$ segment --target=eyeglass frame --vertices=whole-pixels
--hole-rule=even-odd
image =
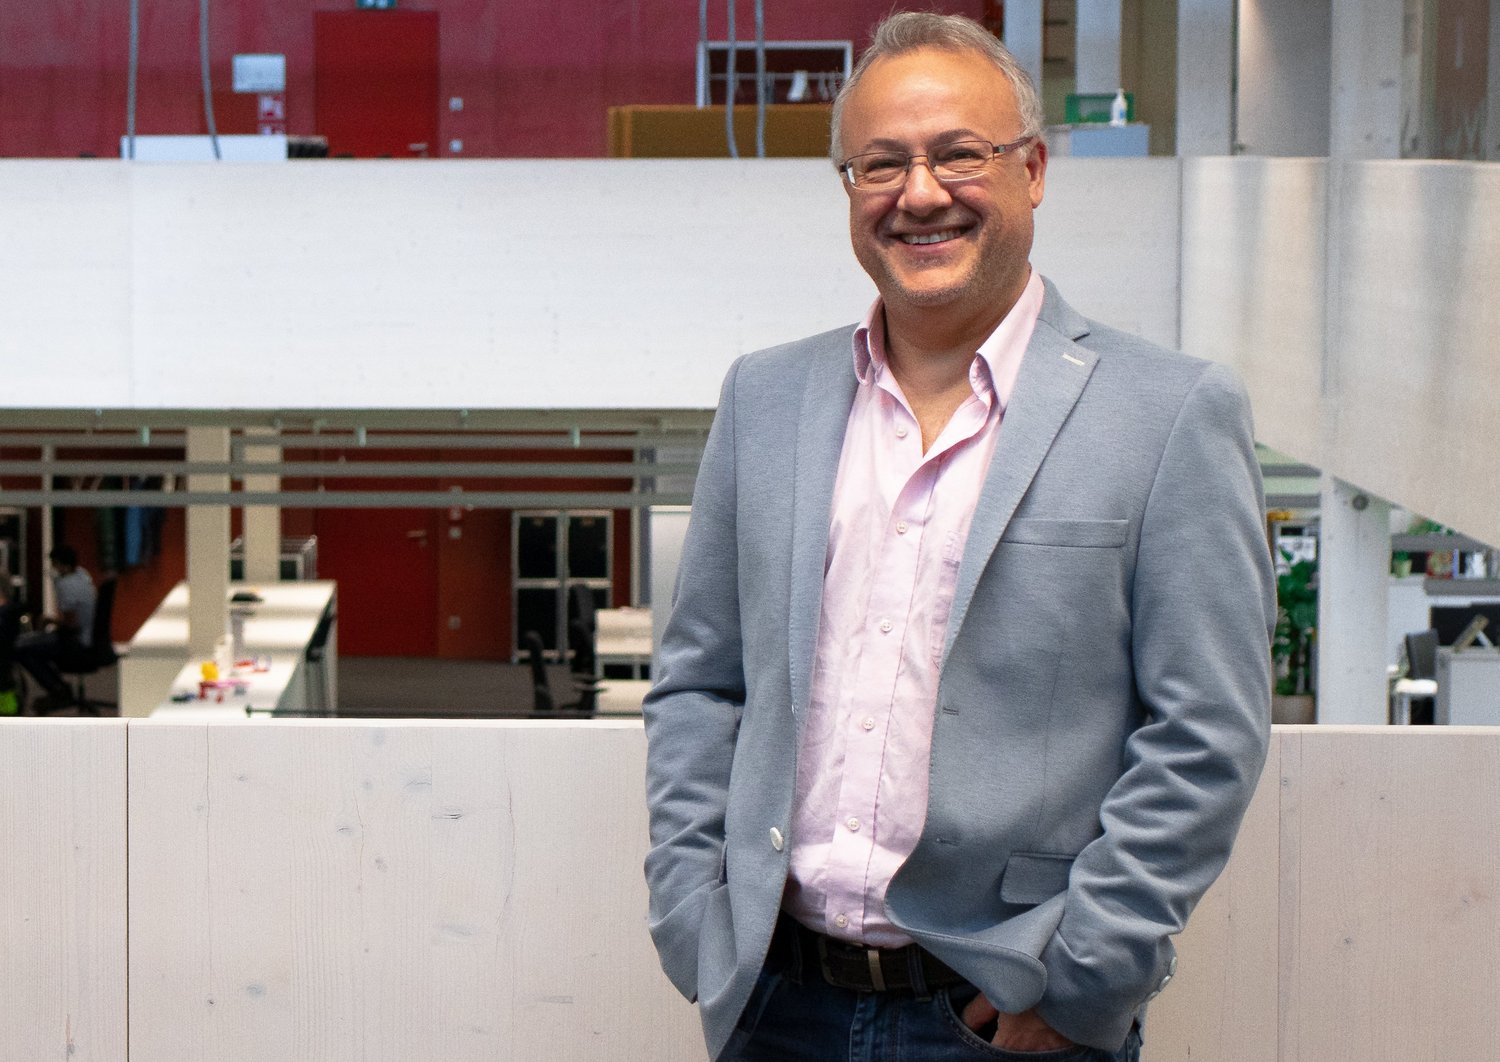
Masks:
[[[910,176],[912,164],[918,158],[926,160],[927,167],[935,180],[944,185],[960,183],[978,178],[983,175],[985,166],[994,160],[1019,149],[1037,138],[1037,134],[1028,134],[1008,143],[995,144],[979,138],[955,141],[944,147],[952,147],[962,143],[987,144],[993,153],[973,174],[957,177],[946,177],[938,175],[930,160],[930,152],[914,153],[907,154],[901,178],[885,186],[860,185],[855,181],[852,168],[855,160],[866,156],[888,154],[897,155],[901,152],[864,152],[848,157],[836,167],[849,188],[867,193],[884,191],[888,192],[904,187]]]

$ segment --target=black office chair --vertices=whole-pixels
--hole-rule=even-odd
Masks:
[[[1430,724],[1434,722],[1435,698],[1437,692],[1436,673],[1436,661],[1439,636],[1435,629],[1407,634],[1404,639],[1407,673],[1394,684],[1392,692],[1392,722],[1398,724]]]
[[[568,604],[568,639],[570,654],[570,668],[579,697],[577,708],[591,714],[596,710],[599,681],[596,646],[597,630],[597,614],[592,588],[575,582],[569,587]]]
[[[533,715],[546,715],[561,712],[569,712],[569,717],[590,716],[594,713],[597,691],[596,680],[585,682],[583,676],[575,672],[569,672],[579,699],[571,702],[559,704],[553,695],[546,663],[544,643],[536,631],[525,631],[522,637],[533,688]]]
[[[119,658],[111,639],[111,624],[117,581],[112,577],[105,579],[98,587],[91,633],[91,644],[87,647],[77,644],[62,654],[58,662],[58,671],[73,681],[70,689],[80,711],[98,715],[100,708],[118,708],[118,702],[87,697],[84,678],[116,663]]]
[[[545,661],[545,649],[540,635],[534,631],[526,631],[522,638],[530,671],[533,688],[533,712],[540,715],[554,712],[557,706],[551,692]]]

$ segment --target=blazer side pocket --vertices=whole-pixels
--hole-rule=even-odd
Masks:
[[[1016,852],[1009,857],[1002,879],[1000,894],[1003,902],[1019,905],[1039,904],[1063,892],[1067,889],[1074,856],[1054,854]]]
[[[1002,542],[1013,543],[1088,548],[1118,548],[1124,545],[1128,536],[1128,521],[1123,519],[1093,520],[1031,518],[1015,518],[1010,521],[1001,538]]]

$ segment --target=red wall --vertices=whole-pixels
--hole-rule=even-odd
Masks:
[[[409,0],[401,9],[438,11],[440,18],[440,144],[461,138],[465,157],[603,156],[606,148],[606,110],[610,105],[693,103],[698,5],[682,0],[532,0]],[[127,0],[50,0],[0,4],[0,156],[69,157],[84,153],[115,157],[125,126],[129,28]],[[231,55],[249,52],[281,53],[287,57],[287,128],[291,134],[314,134],[313,11],[350,11],[353,0],[212,0],[210,15],[211,70],[221,132],[250,132],[244,98],[229,99]],[[140,0],[141,19],[137,133],[206,133],[198,61],[197,5],[187,0]],[[982,17],[987,0],[822,0],[818,3],[766,4],[766,33],[770,39],[852,39],[859,49],[873,24],[892,7],[932,8]],[[753,3],[743,0],[736,4],[740,36],[753,37]],[[725,36],[725,2],[710,3],[710,37]],[[446,101],[455,96],[465,100],[462,112],[449,112]]]

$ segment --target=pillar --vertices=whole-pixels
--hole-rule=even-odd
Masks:
[[[1006,45],[1029,75],[1039,94],[1042,86],[1043,66],[1043,0],[1010,0],[1004,6],[1003,38]]]
[[[1384,724],[1388,721],[1386,636],[1391,506],[1386,502],[1326,473],[1322,477],[1318,584],[1317,722],[1328,724]]]
[[[1403,41],[1404,0],[1333,0],[1331,15],[1330,157],[1357,159],[1399,159],[1402,121]]]
[[[243,511],[244,579],[249,582],[274,582],[280,579],[281,525],[281,511],[278,505],[246,505]],[[243,449],[244,460],[249,463],[276,464],[281,460],[281,448],[275,441],[278,437],[276,430],[269,427],[253,427],[245,429]],[[274,492],[280,490],[280,475],[272,474],[245,475],[242,486],[246,492]]]
[[[190,659],[203,659],[211,656],[218,641],[225,633],[229,567],[230,509],[228,505],[190,505],[186,512],[187,579],[189,590],[188,654]],[[230,455],[230,429],[220,427],[189,427],[187,431],[186,457],[189,462],[228,462]],[[228,474],[189,474],[187,489],[191,492],[229,492],[230,486]]]
[[[1080,94],[1106,94],[1113,96],[1121,86],[1121,0],[1077,0],[1076,17],[1076,92]]]
[[[1178,0],[1177,87],[1177,152],[1179,156],[1228,155],[1232,151],[1235,62],[1235,0]]]

